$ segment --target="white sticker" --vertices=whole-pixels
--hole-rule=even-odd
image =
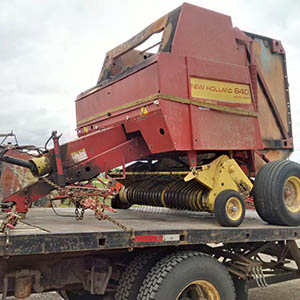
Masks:
[[[165,234],[167,235],[163,235],[163,241],[179,241],[180,239],[180,235],[178,234]]]
[[[71,153],[72,160],[76,163],[80,162],[84,160],[88,159],[88,156],[85,149],[83,149],[85,148],[81,149],[75,152]]]

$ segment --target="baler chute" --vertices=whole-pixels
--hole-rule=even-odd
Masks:
[[[242,222],[245,212],[244,199],[250,196],[253,185],[252,180],[260,168],[264,165],[255,183],[254,192],[258,212],[265,221],[275,224],[300,225],[300,166],[294,163],[265,164],[269,161],[286,159],[293,150],[289,98],[284,49],[279,41],[244,32],[232,26],[230,17],[185,3],[181,7],[162,17],[125,43],[108,52],[96,86],[78,96],[76,103],[77,129],[79,139],[61,146],[56,143],[55,149],[30,161],[37,170],[37,177],[47,178],[60,187],[95,177],[102,172],[107,172],[125,185],[124,189],[112,200],[113,206],[122,208],[137,204],[214,212],[219,223],[225,226],[237,226]],[[26,212],[29,203],[48,193],[53,187],[43,180],[36,183],[10,196],[5,200],[17,203],[18,210]],[[265,193],[270,187],[261,182],[265,176],[273,176],[273,172],[277,174],[271,181],[277,183],[278,195]],[[142,45],[152,37],[160,34],[160,40],[151,47]],[[114,167],[123,166],[123,171],[119,174],[110,172]],[[286,172],[278,174],[274,171],[283,168]],[[13,153],[7,152],[3,157],[13,157]],[[157,53],[150,52],[157,47]]]

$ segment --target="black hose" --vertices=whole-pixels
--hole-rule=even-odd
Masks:
[[[24,167],[29,169],[35,174],[37,173],[37,169],[36,165],[32,162],[21,159],[8,156],[5,156],[1,155],[2,153],[0,155],[0,160],[5,162],[8,163]]]

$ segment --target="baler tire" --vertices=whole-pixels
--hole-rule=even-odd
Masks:
[[[282,160],[280,161],[274,161],[267,164],[260,169],[255,179],[253,191],[254,202],[256,210],[260,217],[269,224],[287,226],[296,226],[300,225],[300,164],[286,160]]]
[[[218,194],[215,200],[214,209],[214,213],[217,221],[221,226],[228,227],[236,227],[240,225],[243,221],[245,216],[245,210],[246,212],[245,204],[241,195],[237,192],[233,190],[228,189],[223,191]],[[232,205],[237,206],[237,213],[232,209]]]
[[[137,300],[137,295],[144,279],[151,269],[155,264],[163,255],[166,251],[157,251],[152,253],[146,253],[136,256],[129,264],[125,269],[119,281],[115,295],[115,300]]]
[[[161,259],[150,271],[143,282],[138,295],[137,300],[182,300],[191,299],[188,294],[193,292],[199,299],[208,294],[213,297],[208,299],[236,300],[236,295],[232,279],[226,268],[214,258],[196,251],[184,251],[171,254]]]

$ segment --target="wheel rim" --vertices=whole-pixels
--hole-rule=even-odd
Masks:
[[[284,185],[284,198],[285,204],[288,210],[293,213],[298,213],[300,210],[300,180],[299,178],[295,176],[290,176],[286,181]]]
[[[200,300],[198,299],[205,300],[221,300],[221,298],[215,286],[209,282],[204,280],[198,280],[193,282],[192,282],[185,287],[180,293],[176,300]]]
[[[226,214],[230,220],[234,221],[238,221],[241,218],[243,210],[242,204],[239,198],[235,197],[232,197],[227,200],[225,208],[226,212]]]

